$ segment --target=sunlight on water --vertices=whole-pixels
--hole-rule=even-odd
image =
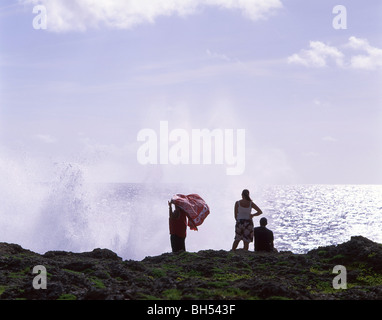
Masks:
[[[51,250],[88,251],[98,247],[111,249],[125,259],[133,259],[138,260],[150,255],[157,255],[171,251],[169,237],[167,201],[176,193],[190,194],[197,193],[204,198],[210,207],[211,213],[197,232],[188,230],[186,244],[187,250],[193,252],[207,249],[230,250],[234,237],[234,228],[235,224],[233,210],[235,201],[240,199],[242,189],[218,185],[198,186],[170,184],[92,184],[85,181],[82,167],[69,164],[60,164],[56,169],[55,178],[49,183],[36,183],[36,174],[30,175],[15,164],[10,167],[10,162],[0,162],[1,175],[5,178],[0,186],[3,197],[0,207],[1,242],[17,243],[25,248],[41,253]],[[268,221],[268,227],[274,232],[276,248],[280,251],[292,251],[296,253],[303,253],[319,246],[341,243],[349,240],[352,235],[362,235],[376,242],[382,242],[382,185],[289,185],[258,187],[250,189],[252,199],[263,211]],[[260,217],[253,218],[256,227],[259,223]],[[253,250],[253,243],[249,248]]]
[[[382,236],[380,232],[382,225],[382,186],[376,185],[316,185],[298,186],[289,186],[269,187],[264,192],[267,212],[270,217],[269,227],[274,229],[276,240],[275,242],[279,249],[301,253],[318,246],[340,243],[349,240],[352,235],[362,235],[374,241],[382,242]]]

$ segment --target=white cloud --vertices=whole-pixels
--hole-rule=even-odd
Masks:
[[[312,151],[308,151],[310,152],[303,152],[302,155],[306,157],[313,158],[318,157],[319,155],[319,153]]]
[[[114,28],[128,29],[145,22],[153,23],[157,17],[176,15],[183,16],[193,14],[205,7],[216,7],[232,10],[239,10],[248,18],[254,20],[262,19],[266,18],[276,10],[282,7],[281,0],[159,0],[111,0],[105,1],[93,0],[19,0],[22,4],[43,5],[47,8],[48,22],[48,30],[57,32],[70,31],[84,31],[89,28],[95,28],[103,25]]]
[[[288,63],[292,63],[299,64],[303,65],[307,67],[323,67],[327,66],[329,60],[334,60],[337,65],[342,66],[344,57],[343,53],[336,48],[323,43],[319,41],[310,41],[310,49],[302,50],[299,54],[294,54],[288,58]]]
[[[289,64],[298,64],[307,67],[314,67],[318,68],[328,66],[329,61],[334,61],[336,66],[344,68],[372,70],[382,68],[382,49],[377,48],[370,45],[368,40],[359,38],[352,36],[349,39],[347,44],[341,46],[343,51],[340,51],[337,47],[331,46],[319,41],[311,41],[308,49],[304,49],[299,52],[289,56],[287,60]],[[362,54],[355,55],[355,51],[360,51],[364,53]]]
[[[337,139],[331,136],[324,136],[326,137],[322,137],[322,141],[328,142],[330,143],[334,143],[338,141]]]
[[[39,141],[47,144],[51,144],[56,142],[57,141],[56,138],[52,137],[51,135],[45,134],[37,134],[33,137],[38,140],[39,140]]]
[[[213,59],[217,59],[227,61],[231,61],[231,60],[227,55],[219,53],[213,52],[211,50],[207,49],[206,52],[208,56],[209,57]]]
[[[370,45],[367,39],[361,39],[354,37],[350,37],[349,40],[348,47],[352,48],[352,49],[364,51],[367,54],[353,56],[350,61],[350,67],[356,69],[362,69],[373,70],[382,67],[382,49],[377,48]]]

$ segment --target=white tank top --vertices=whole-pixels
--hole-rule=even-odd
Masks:
[[[242,220],[240,219],[249,220],[251,219],[250,213],[251,215],[252,206],[252,202],[250,202],[250,206],[248,207],[243,207],[240,205],[240,201],[238,201],[238,209],[237,220]]]

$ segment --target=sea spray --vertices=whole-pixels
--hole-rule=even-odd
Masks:
[[[161,253],[168,250],[168,223],[167,200],[172,196],[172,190],[164,196],[155,186],[134,184],[95,184],[87,174],[87,166],[73,162],[55,162],[49,167],[46,161],[38,163],[37,159],[19,158],[7,156],[3,152],[0,161],[0,174],[1,178],[0,191],[1,195],[0,208],[0,242],[18,243],[24,247],[40,253],[52,250],[63,250],[77,252],[91,250],[98,247],[111,249],[125,258],[141,258],[147,255]],[[173,192],[178,191],[174,187]]]
[[[127,199],[108,197],[109,186],[97,185],[86,180],[84,173],[86,169],[81,165],[74,163],[53,163],[52,168],[33,166],[30,159],[17,159],[3,155],[0,160],[0,174],[1,178],[0,191],[2,200],[0,204],[0,218],[1,242],[17,243],[36,252],[43,253],[50,250],[66,250],[78,252],[99,247],[109,248],[117,252],[125,250],[128,246],[129,233],[131,225],[131,202]],[[47,180],[46,171],[51,173]]]
[[[353,235],[363,235],[377,242],[382,242],[382,186],[318,185],[261,186],[257,185],[226,184],[211,180],[209,184],[155,183],[93,183],[86,164],[74,162],[58,162],[50,164],[47,159],[16,158],[2,153],[0,160],[0,242],[16,243],[41,254],[51,250],[61,250],[77,252],[90,251],[96,248],[108,248],[123,258],[137,260],[171,251],[168,226],[168,201],[174,193],[199,193],[209,205],[211,213],[197,232],[188,229],[186,243],[187,250],[193,252],[210,249],[219,250],[229,250],[232,246],[235,225],[233,211],[235,201],[240,199],[241,189],[248,188],[254,201],[263,211],[268,221],[268,227],[274,232],[276,249],[302,253],[317,247],[346,241]],[[260,217],[254,217],[254,224],[258,225]]]
[[[0,206],[0,241],[17,243],[26,246],[31,245],[34,241],[34,226],[41,209],[44,200],[46,196],[46,188],[42,185],[35,182],[36,178],[35,173],[27,164],[25,160],[15,159],[3,153],[0,158],[0,193],[1,197]]]
[[[43,202],[36,226],[39,230],[39,236],[35,239],[41,249],[45,249],[49,246],[58,250],[71,250],[75,251],[81,249],[84,245],[85,233],[87,230],[87,219],[92,209],[88,193],[85,191],[83,178],[81,170],[77,165],[64,163],[62,164],[56,164],[56,173],[52,182],[47,185],[48,189],[47,195]]]

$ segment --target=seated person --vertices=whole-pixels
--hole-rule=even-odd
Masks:
[[[274,247],[273,243],[274,239],[273,232],[267,228],[266,227],[267,223],[267,219],[263,217],[263,218],[260,219],[260,227],[258,227],[254,228],[254,234],[255,244],[254,242],[255,251],[266,251],[268,252],[277,251]]]

